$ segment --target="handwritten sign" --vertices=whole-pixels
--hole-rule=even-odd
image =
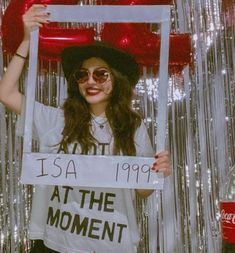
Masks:
[[[25,184],[61,185],[76,186],[120,188],[157,189],[162,189],[164,181],[162,174],[151,171],[151,167],[154,161],[154,158],[127,156],[103,156],[81,155],[31,153],[23,153],[23,168],[21,178],[21,182]]]

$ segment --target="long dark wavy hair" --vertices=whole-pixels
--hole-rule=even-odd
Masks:
[[[135,141],[134,138],[136,130],[141,125],[141,116],[132,109],[133,87],[129,82],[128,78],[116,70],[111,68],[111,72],[113,84],[113,89],[106,108],[105,113],[111,128],[114,139],[113,155],[120,155],[120,154],[133,156],[136,155]],[[87,154],[96,141],[92,135],[91,130],[91,113],[89,107],[89,105],[80,93],[78,83],[74,79],[72,74],[68,79],[68,96],[63,106],[65,122],[65,125],[62,133],[63,137],[60,143],[60,149],[67,153],[69,144],[76,142],[80,144],[82,154]],[[76,67],[80,68],[81,64]]]

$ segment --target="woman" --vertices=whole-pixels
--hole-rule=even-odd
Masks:
[[[51,107],[35,102],[34,124],[39,138],[40,152],[53,153],[92,154],[105,155],[153,156],[153,151],[145,127],[139,115],[131,109],[131,102],[134,88],[139,78],[139,68],[133,57],[126,53],[100,42],[95,42],[89,45],[70,47],[64,50],[62,56],[62,67],[68,83],[68,97],[63,106],[63,110]],[[127,253],[137,252],[139,238],[134,209],[132,191],[124,189],[118,189],[59,186],[36,186],[36,190],[34,195],[29,233],[31,239],[36,240],[32,252],[95,253],[118,252]],[[18,90],[17,83],[22,71],[28,53],[30,32],[48,22],[49,15],[46,11],[46,5],[33,5],[23,16],[25,31],[24,39],[12,59],[0,84],[0,101],[12,110],[23,115],[24,97]],[[155,155],[156,160],[151,170],[163,172],[166,177],[171,174],[171,165],[168,151],[162,151]],[[134,191],[141,197],[146,197],[152,194],[151,190],[138,189]]]

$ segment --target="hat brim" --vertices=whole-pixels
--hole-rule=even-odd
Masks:
[[[139,79],[140,73],[139,66],[134,57],[128,53],[119,49],[113,47],[103,42],[95,41],[94,43],[86,45],[78,46],[72,46],[64,49],[61,56],[63,72],[67,80],[69,79],[70,75],[74,72],[75,68],[85,60],[94,57],[100,58],[106,62],[110,67],[115,69],[120,72],[127,77],[131,85],[135,86]]]

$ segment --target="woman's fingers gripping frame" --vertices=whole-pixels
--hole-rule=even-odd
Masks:
[[[46,12],[46,10],[47,6],[42,4],[35,4],[31,6],[22,17],[24,24],[25,30],[27,30],[30,32],[39,27],[42,27],[44,23],[45,24],[49,23],[49,19],[50,13]]]
[[[170,153],[166,150],[162,151],[161,151],[155,154],[155,161],[152,166],[152,171],[159,172],[163,173],[164,177],[166,177],[172,174],[172,165],[170,155]]]

